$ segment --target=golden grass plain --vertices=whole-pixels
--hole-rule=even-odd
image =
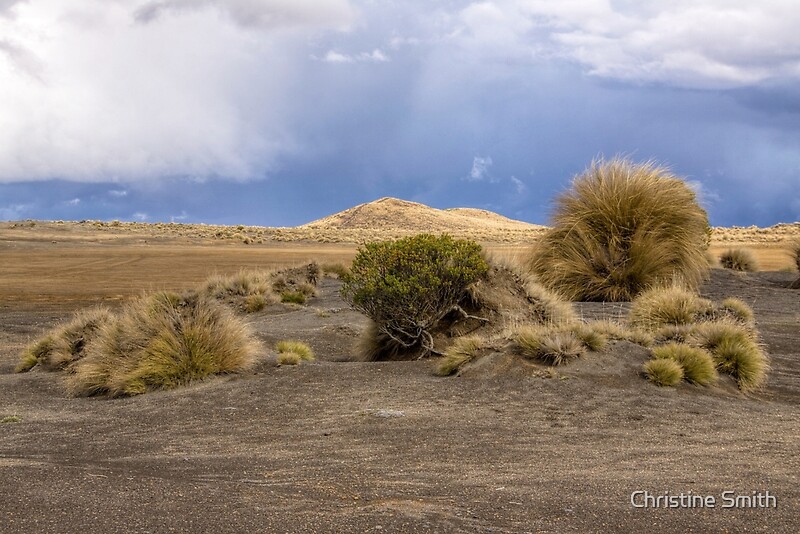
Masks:
[[[360,229],[357,237],[336,231],[290,229],[297,232],[296,239],[286,240],[286,229],[169,224],[28,221],[23,223],[0,223],[0,255],[2,262],[0,273],[0,300],[7,302],[34,302],[51,301],[77,302],[122,300],[148,291],[165,289],[178,290],[196,285],[215,273],[232,274],[243,269],[271,268],[312,261],[323,263],[352,261],[360,243],[375,239],[386,239],[410,234],[405,231],[377,230],[370,233]],[[710,251],[715,257],[728,248],[744,247],[753,251],[762,270],[773,271],[794,269],[789,250],[790,242],[800,235],[800,225],[794,224],[770,232],[766,229],[715,229]],[[478,240],[490,254],[509,259],[518,259],[524,256],[541,233],[532,230],[521,241],[515,233],[505,236],[515,242]],[[254,236],[247,245],[239,238],[228,237],[237,234]],[[461,238],[478,237],[482,234],[477,229],[474,236],[460,234]]]

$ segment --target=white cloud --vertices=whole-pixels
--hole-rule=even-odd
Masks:
[[[150,216],[146,213],[142,212],[137,212],[132,215],[133,220],[134,219],[143,222],[148,220]]]
[[[375,49],[370,52],[364,52],[354,55],[348,55],[334,50],[330,50],[321,58],[311,55],[312,59],[319,59],[322,61],[330,63],[344,63],[367,62],[381,63],[390,61],[389,56],[379,49]]]
[[[129,194],[127,190],[111,190],[107,193],[112,197],[119,198],[125,197]]]
[[[490,156],[483,157],[479,156],[475,156],[473,159],[472,167],[469,174],[465,179],[468,181],[482,181],[489,178],[489,169],[493,162]]]
[[[6,17],[10,18],[16,16],[13,8],[17,5],[27,0],[0,0],[0,16]]]
[[[14,4],[13,16],[0,18],[0,183],[57,178],[79,181],[144,181],[180,176],[201,179],[220,177],[243,180],[261,177],[276,167],[279,157],[298,150],[289,115],[296,108],[292,88],[299,77],[309,40],[323,29],[338,30],[353,22],[354,10],[346,0],[281,0],[131,2],[100,0],[40,0]]]
[[[80,204],[81,203],[81,199],[79,198],[74,198],[72,199],[64,202],[68,205],[71,206],[76,206]]]
[[[527,190],[527,185],[521,180],[514,176],[511,176],[511,180],[514,185],[516,192],[520,195],[524,194]]]
[[[506,57],[559,58],[580,63],[591,74],[603,77],[642,82],[656,82],[695,88],[726,88],[750,85],[776,79],[800,79],[800,41],[796,37],[800,19],[800,10],[794,0],[699,0],[616,2],[605,0],[498,0],[473,3],[461,11],[458,29],[451,34],[462,44],[483,54],[499,54]]]
[[[171,14],[208,9],[213,9],[227,16],[237,24],[243,27],[265,29],[305,26],[346,29],[354,21],[355,11],[347,0],[167,0],[148,1],[136,9],[134,15],[138,22],[148,23]]]
[[[337,52],[333,50],[329,50],[322,59],[323,61],[331,63],[350,63],[354,61],[354,60],[351,56]]]

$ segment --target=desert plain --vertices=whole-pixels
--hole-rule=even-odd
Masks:
[[[0,532],[613,532],[797,532],[800,516],[800,290],[789,288],[796,277],[785,244],[800,236],[800,223],[761,228],[715,228],[711,244],[712,255],[734,246],[753,250],[761,270],[742,274],[715,267],[700,292],[709,299],[740,298],[752,307],[772,368],[765,388],[745,395],[729,380],[710,387],[657,388],[640,375],[648,350],[621,340],[545,376],[511,358],[496,357],[453,377],[435,376],[435,358],[400,362],[358,362],[353,357],[353,345],[368,321],[339,298],[337,278],[323,278],[317,295],[302,306],[272,305],[247,317],[265,347],[257,365],[246,373],[212,378],[184,388],[116,399],[68,397],[58,372],[13,373],[22,349],[77,310],[101,304],[113,310],[146,291],[193,288],[214,273],[231,274],[246,268],[271,268],[313,261],[321,264],[350,261],[361,242],[439,229],[478,240],[491,254],[521,258],[543,229],[476,210],[428,212],[388,198],[299,228],[273,228],[103,222],[24,221],[0,223],[0,419],[10,418],[0,426]],[[636,508],[630,500],[633,493],[714,496],[716,507]],[[284,338],[302,339],[313,347],[318,361],[297,366],[277,366],[272,346]],[[626,304],[574,303],[584,318],[623,318]],[[723,494],[774,496],[775,506],[724,507]]]

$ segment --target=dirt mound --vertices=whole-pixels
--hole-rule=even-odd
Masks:
[[[437,232],[462,233],[482,229],[513,231],[540,231],[543,227],[511,219],[489,211],[470,208],[457,208],[441,210],[418,203],[386,197],[372,202],[356,206],[301,226],[301,228],[320,230],[367,229],[385,229],[421,232]]]

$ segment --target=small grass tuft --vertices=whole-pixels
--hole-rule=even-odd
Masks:
[[[753,272],[758,270],[758,263],[752,251],[748,249],[740,248],[730,249],[720,255],[720,262],[721,266],[727,269],[743,272]]]
[[[768,358],[759,345],[751,339],[736,336],[723,338],[712,352],[719,371],[729,374],[735,378],[740,389],[744,391],[757,389],[765,383],[769,367]]]
[[[681,324],[677,325],[664,325],[653,333],[655,343],[667,343],[671,342],[680,343],[685,343],[690,337],[694,326],[690,324]]]
[[[304,305],[306,301],[306,294],[301,291],[296,291],[289,290],[281,292],[281,303]]]
[[[445,351],[444,356],[436,372],[440,376],[447,376],[457,372],[465,365],[479,356],[481,352],[487,348],[488,344],[486,340],[478,336],[467,336],[456,339],[450,347]]]
[[[655,339],[652,334],[644,330],[638,328],[634,328],[630,330],[626,339],[632,343],[645,347],[650,347],[655,343]]]
[[[542,360],[554,366],[563,364],[584,354],[586,349],[583,343],[573,331],[567,330],[560,331],[545,327],[526,327],[517,332],[516,341],[525,356]]]
[[[325,276],[339,278],[337,279],[342,279],[348,275],[349,271],[348,266],[343,263],[323,263],[320,267]]]
[[[579,324],[574,326],[570,329],[581,342],[587,350],[595,352],[603,350],[607,346],[609,339],[602,331],[594,329],[591,324]]]
[[[654,359],[671,359],[680,365],[683,370],[683,375],[686,380],[699,385],[709,385],[714,383],[718,378],[714,360],[709,352],[701,348],[693,347],[689,345],[677,343],[672,343],[654,348],[652,352]]]
[[[639,295],[633,302],[629,314],[629,321],[635,327],[642,328],[650,332],[654,332],[665,326],[691,324],[703,317],[713,313],[713,304],[709,301],[701,298],[692,292],[678,285],[668,287],[656,288],[648,290]]]
[[[266,307],[268,302],[266,297],[261,294],[256,293],[247,296],[244,301],[243,307],[246,313],[254,313],[262,310]]]
[[[684,374],[683,368],[678,363],[671,359],[653,359],[644,364],[643,369],[648,379],[656,385],[661,386],[674,386],[678,384],[683,380]]]
[[[729,297],[722,301],[720,305],[720,311],[734,320],[739,323],[750,326],[754,325],[754,313],[751,307],[741,300],[733,297]]]
[[[0,420],[0,424],[9,424],[18,423],[22,422],[22,418],[16,415],[10,415],[8,416],[2,417]]]
[[[300,364],[302,360],[302,356],[295,352],[282,352],[278,354],[277,361],[278,365],[296,365]]]
[[[303,342],[295,340],[284,340],[278,342],[276,345],[276,349],[279,354],[288,353],[293,353],[298,354],[303,361],[315,361],[315,356],[313,351],[309,345]]]

